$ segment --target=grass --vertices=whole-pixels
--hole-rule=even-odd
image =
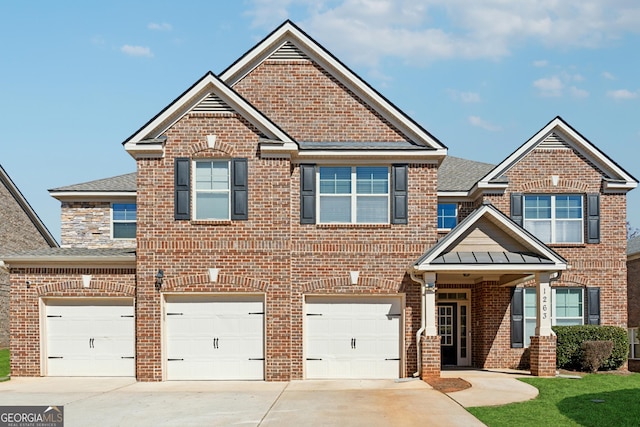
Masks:
[[[495,407],[482,407],[468,408],[469,412],[490,427],[505,426],[594,426],[602,427],[607,426],[638,426],[640,422],[640,374],[621,375],[601,373],[587,375],[580,379],[554,378],[525,378],[521,380],[539,389],[539,396],[531,401]]]
[[[4,349],[0,350],[0,379],[5,378],[3,377],[8,377],[10,373],[10,361],[9,350],[7,349]]]

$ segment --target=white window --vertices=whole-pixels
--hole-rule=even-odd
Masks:
[[[438,223],[437,228],[440,229],[450,229],[454,228],[457,224],[457,204],[453,203],[439,203],[438,206],[437,219]]]
[[[361,167],[320,167],[318,172],[319,200],[318,206],[320,223],[355,223],[362,224],[389,223],[389,167],[363,166]]]
[[[583,197],[579,195],[524,195],[524,228],[546,243],[583,243]]]
[[[112,203],[112,235],[113,239],[135,239],[136,235],[136,203]]]
[[[629,358],[632,359],[640,359],[640,328],[631,328],[628,330],[630,347]]]
[[[193,163],[195,163],[194,185],[195,193],[193,198],[195,217],[198,220],[230,220],[230,172],[229,161],[225,160],[198,160]]]
[[[552,311],[551,313],[553,326],[565,326],[582,325],[584,322],[584,293],[582,288],[552,288]],[[524,333],[525,347],[530,346],[530,337],[535,335],[537,309],[536,288],[526,288],[524,291]]]

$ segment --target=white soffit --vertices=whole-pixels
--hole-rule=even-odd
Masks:
[[[609,184],[609,187],[628,190],[636,187],[638,183],[636,179],[628,173],[574,129],[559,116],[550,122],[490,172],[477,184],[479,188],[493,187],[495,185],[491,181],[504,175],[530,152],[545,141],[552,133],[563,138],[566,145],[574,148],[603,172],[607,177],[617,181]]]
[[[222,80],[232,87],[275,52],[288,43],[292,43],[309,58],[319,64],[341,83],[355,94],[363,99],[383,117],[416,142],[437,150],[439,155],[446,155],[447,148],[440,142],[354,73],[298,27],[290,21],[287,21],[279,27],[228,68],[219,75]]]

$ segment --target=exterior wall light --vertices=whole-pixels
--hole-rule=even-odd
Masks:
[[[162,286],[164,277],[164,273],[162,269],[159,269],[155,277],[156,281],[155,282],[155,286],[157,291],[160,291]]]

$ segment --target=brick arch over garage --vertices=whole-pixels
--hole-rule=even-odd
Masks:
[[[210,292],[214,291],[225,292],[236,292],[241,291],[248,292],[253,291],[266,292],[268,288],[268,282],[252,278],[233,275],[222,274],[219,274],[216,282],[211,282],[209,274],[192,275],[173,278],[164,281],[162,288],[163,292],[185,291],[204,292]]]
[[[89,287],[84,287],[83,280],[72,280],[64,282],[54,283],[38,286],[36,288],[37,295],[40,297],[65,296],[79,296],[102,297],[135,297],[135,286],[120,283],[97,280],[93,279],[90,283]]]
[[[339,277],[327,278],[315,281],[304,283],[302,286],[302,293],[325,293],[335,291],[342,293],[359,293],[377,291],[382,294],[389,293],[399,293],[402,286],[401,280],[397,282],[376,277],[364,277],[360,276],[356,285],[352,285],[349,277]]]

